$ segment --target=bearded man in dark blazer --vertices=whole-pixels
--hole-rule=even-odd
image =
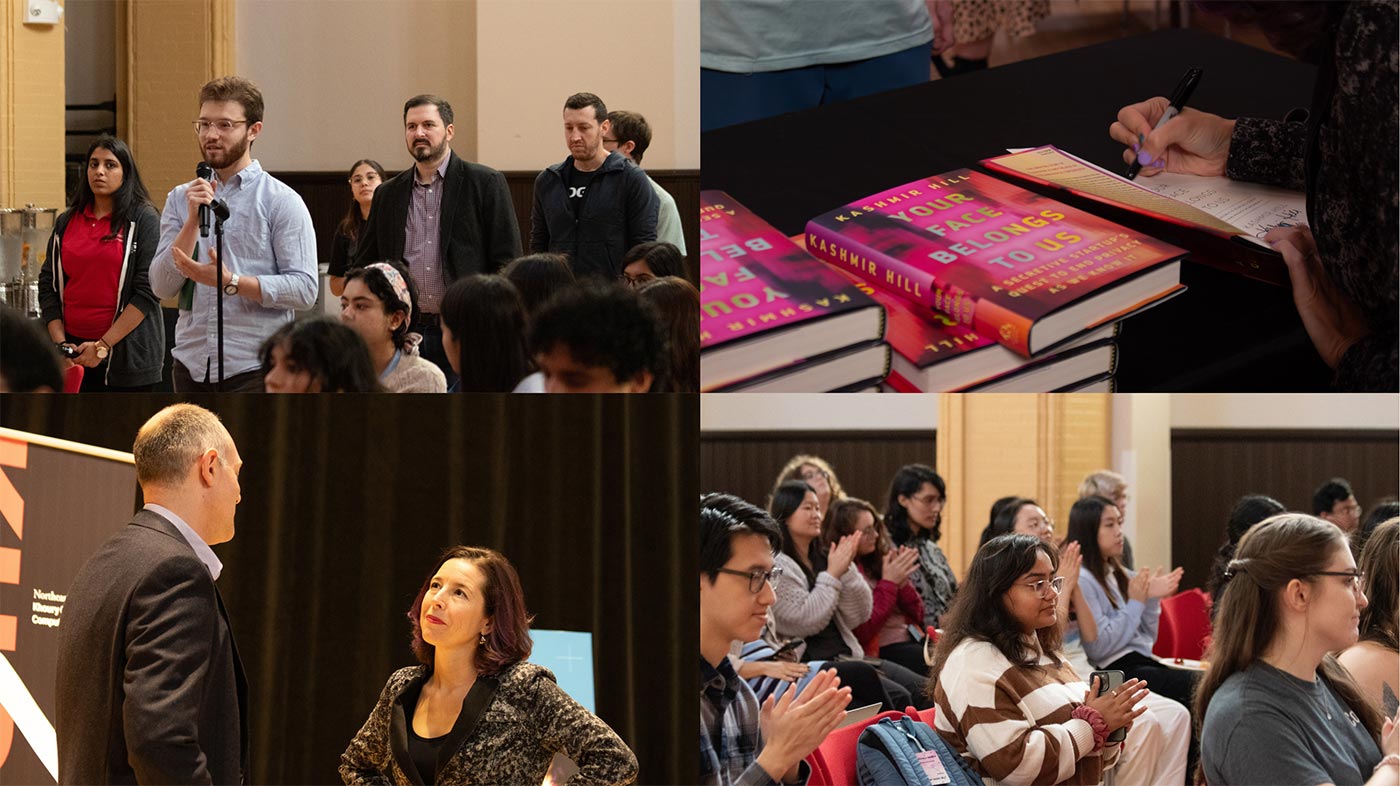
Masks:
[[[238,477],[242,462],[232,438],[214,413],[192,404],[175,404],[156,413],[138,432],[133,449],[138,480],[147,504],[82,566],[68,591],[58,634],[56,725],[60,784],[195,783],[235,784],[249,781],[247,686],[221,596],[215,584],[223,567],[209,546],[231,540],[241,492]]]
[[[355,267],[389,259],[404,261],[418,288],[421,314],[413,329],[423,336],[419,354],[441,367],[450,385],[457,379],[441,347],[440,301],[448,285],[459,278],[476,273],[494,273],[521,253],[521,237],[506,178],[498,170],[460,158],[449,147],[455,133],[452,105],[439,96],[424,94],[409,99],[404,106],[405,142],[416,164],[383,183],[374,193],[369,216],[355,251]]]

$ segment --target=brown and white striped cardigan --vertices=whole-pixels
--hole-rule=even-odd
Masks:
[[[951,652],[935,686],[936,731],[981,774],[987,784],[1027,785],[1032,784],[1101,784],[1105,768],[1115,764],[1120,746],[1108,745],[1101,753],[1091,753],[1095,738],[1088,722],[1070,717],[1074,708],[1082,703],[1087,687],[1068,662],[1041,653],[1036,667],[1021,667],[1010,662],[993,644],[968,638]]]

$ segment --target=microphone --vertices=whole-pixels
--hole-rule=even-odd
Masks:
[[[210,215],[209,206],[201,203],[199,210],[200,236],[206,239],[209,235]],[[196,176],[207,181],[212,180],[213,172],[212,166],[206,162],[200,162],[196,168]]]

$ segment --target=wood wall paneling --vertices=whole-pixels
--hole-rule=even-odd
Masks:
[[[1172,564],[1184,567],[1183,588],[1206,585],[1215,553],[1224,537],[1225,523],[1233,503],[1241,496],[1253,493],[1272,495],[1289,509],[1310,513],[1312,491],[1329,478],[1339,476],[1349,479],[1363,508],[1363,517],[1378,499],[1397,494],[1397,480],[1400,476],[1400,433],[1393,431],[1280,430],[1174,430],[1171,437],[1172,507]]]

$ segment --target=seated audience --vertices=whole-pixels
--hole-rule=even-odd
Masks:
[[[1367,543],[1358,566],[1363,575],[1363,590],[1368,604],[1361,612],[1359,627],[1359,641],[1339,654],[1338,660],[1350,673],[1367,699],[1386,717],[1394,717],[1400,708],[1396,693],[1400,688],[1400,603],[1400,519],[1392,519],[1376,529]]]
[[[747,683],[740,679],[728,655],[732,642],[756,639],[764,624],[765,612],[776,600],[773,583],[777,578],[774,557],[782,542],[777,525],[763,510],[732,495],[713,493],[701,497],[699,549],[700,577],[700,782],[706,786],[806,782],[811,770],[803,761],[841,721],[852,692],[839,684],[833,671],[821,671],[802,692],[788,691],[779,699],[768,697],[761,706]]]
[[[922,598],[924,606],[924,627],[941,627],[940,620],[950,605],[958,588],[956,579],[946,556],[936,542],[941,538],[941,513],[946,500],[945,484],[942,478],[929,467],[921,464],[910,464],[901,468],[891,481],[884,521],[894,544],[912,546],[919,554],[919,570],[909,577]]]
[[[520,257],[511,261],[502,269],[501,274],[511,281],[520,294],[528,316],[533,317],[542,305],[558,292],[576,284],[576,278],[565,254],[540,253]]]
[[[654,280],[666,277],[688,278],[683,253],[674,245],[667,242],[647,242],[635,246],[628,250],[623,258],[623,268],[619,278],[619,282],[635,288],[642,286]]]
[[[477,275],[464,276],[448,286],[440,305],[444,351],[452,368],[459,376],[452,392],[511,392],[531,372],[526,347],[526,318],[524,305],[515,287],[502,275]]]
[[[985,778],[1003,784],[1095,784],[1103,782],[1105,770],[1117,763],[1122,745],[1106,741],[1113,731],[1130,725],[1146,709],[1139,704],[1148,692],[1141,680],[1129,679],[1115,691],[1098,694],[1098,680],[1087,686],[1060,653],[1056,597],[1064,582],[1054,574],[1058,566],[1056,550],[1041,539],[1022,534],[995,537],[977,552],[951,609],[935,652],[930,688],[938,709],[934,725],[937,732]]]
[[[637,776],[637,758],[613,729],[563,690],[549,669],[527,662],[531,652],[530,623],[518,574],[505,556],[488,548],[451,546],[434,561],[408,611],[413,653],[419,663],[393,672],[368,718],[342,755],[339,770],[345,783],[536,784],[543,782],[556,754],[564,754],[578,766],[574,782],[621,786],[633,783]]]
[[[1210,613],[1213,620],[1217,610],[1220,591],[1223,587],[1225,567],[1233,557],[1235,550],[1240,539],[1248,529],[1267,518],[1285,511],[1285,507],[1280,502],[1266,495],[1245,495],[1236,501],[1227,519],[1226,540],[1219,548],[1211,570],[1211,575],[1207,583],[1207,588],[1212,600]]]
[[[927,674],[923,643],[926,637],[922,624],[924,616],[922,600],[908,578],[917,568],[917,553],[913,548],[892,546],[877,511],[869,502],[854,497],[837,501],[825,517],[823,527],[823,541],[834,543],[851,534],[859,535],[855,566],[872,590],[872,613],[868,619],[853,629],[867,654],[893,661],[917,674]]]
[[[284,324],[263,342],[259,353],[265,393],[382,392],[364,341],[354,330],[329,317],[315,317]]]
[[[1093,615],[1097,635],[1093,641],[1084,640],[1083,645],[1090,662],[1100,669],[1124,671],[1125,676],[1146,680],[1155,692],[1184,704],[1190,703],[1197,672],[1167,667],[1153,658],[1151,651],[1157,637],[1160,612],[1160,599],[1176,593],[1182,573],[1180,568],[1167,572],[1144,569],[1137,572],[1124,568],[1118,560],[1122,552],[1122,519],[1116,505],[1105,497],[1091,496],[1077,501],[1071,509],[1067,539],[1079,543],[1082,556],[1079,584],[1085,601],[1084,615]]]
[[[1367,604],[1346,535],[1333,524],[1304,514],[1286,513],[1267,519],[1246,532],[1227,568],[1211,642],[1206,656],[1209,666],[1195,694],[1195,714],[1201,718],[1201,776],[1212,786],[1247,784],[1395,784],[1400,773],[1395,721],[1386,720],[1332,653],[1357,642],[1357,619]]]
[[[776,585],[777,601],[770,610],[773,632],[781,638],[800,638],[805,642],[796,649],[798,657],[806,661],[864,657],[864,649],[853,629],[870,618],[872,610],[872,590],[853,565],[860,535],[852,533],[828,544],[822,538],[822,515],[815,492],[803,481],[790,481],[780,485],[769,504],[769,515],[779,523],[783,547],[774,560],[783,573]],[[888,693],[896,699],[927,707],[922,695],[923,676],[890,661],[875,664]],[[856,695],[861,705],[878,702],[882,697]]]
[[[410,332],[410,326],[418,316],[418,293],[412,278],[401,262],[381,261],[347,271],[341,300],[341,320],[364,339],[381,385],[389,392],[418,393],[440,393],[446,391],[446,378],[438,367],[418,354],[419,334]]]
[[[651,303],[666,324],[669,352],[666,375],[652,387],[658,392],[693,393],[698,392],[700,367],[699,293],[695,286],[685,279],[673,277],[662,277],[641,286],[637,291],[642,300]]]
[[[1359,555],[1364,549],[1366,541],[1379,525],[1393,518],[1400,517],[1400,502],[1393,497],[1378,501],[1367,514],[1364,520],[1356,532],[1352,534],[1354,555]]]
[[[52,341],[41,333],[39,328],[22,314],[4,303],[0,303],[0,351],[0,393],[59,392],[63,391],[63,374],[60,364],[61,359]]]
[[[531,328],[531,347],[535,363],[543,375],[543,387],[546,392],[592,392],[641,393],[651,390],[654,382],[666,373],[667,344],[660,317],[649,303],[644,302],[631,290],[614,285],[588,282],[559,293],[534,316]]]

